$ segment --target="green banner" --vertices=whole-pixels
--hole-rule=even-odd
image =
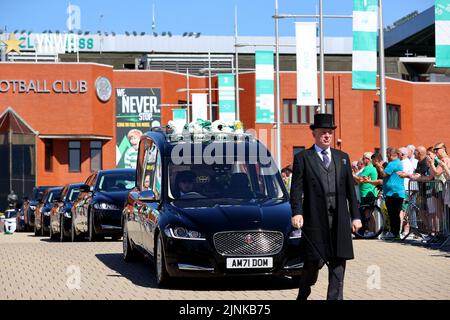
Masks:
[[[377,39],[378,17],[378,0],[353,0],[353,41],[352,64],[352,89],[363,90],[376,90],[377,60]]]
[[[256,123],[275,123],[274,114],[274,72],[273,51],[256,51],[255,53],[256,85]]]
[[[235,100],[235,91],[234,74],[219,74],[218,77],[219,101],[219,119],[225,121],[233,121],[236,119]]]
[[[436,0],[435,3],[435,47],[436,67],[446,68],[450,67],[450,0]]]
[[[187,120],[186,115],[186,109],[174,109],[172,110],[173,116],[173,120],[176,121],[184,121],[186,123]]]

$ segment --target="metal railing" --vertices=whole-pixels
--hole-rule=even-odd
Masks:
[[[439,180],[434,180],[421,182],[410,180],[408,187],[408,208],[406,213],[410,229],[408,233],[414,233],[420,235],[429,244],[436,243],[440,244],[441,249],[450,241],[450,180],[445,183]]]

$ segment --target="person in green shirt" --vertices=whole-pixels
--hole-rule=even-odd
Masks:
[[[373,165],[371,160],[372,152],[365,152],[362,157],[365,166],[361,172],[357,175],[356,179],[359,184],[359,188],[361,201],[361,205],[373,204],[378,196],[378,191],[375,185],[368,182],[370,181],[374,181],[378,179],[378,174],[376,169]]]

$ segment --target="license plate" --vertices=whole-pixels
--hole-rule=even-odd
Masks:
[[[260,257],[256,258],[227,258],[226,262],[227,264],[227,268],[230,269],[235,269],[256,268],[272,268],[273,266],[273,258],[271,257]]]

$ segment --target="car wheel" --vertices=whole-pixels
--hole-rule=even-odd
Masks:
[[[41,236],[44,236],[45,235],[44,228],[44,218],[42,214],[41,216],[41,227],[40,232],[41,230]]]
[[[64,231],[64,219],[62,216],[60,219],[60,239],[59,237],[60,242],[64,242],[65,238]]]
[[[96,240],[97,238],[96,234],[95,233],[94,225],[93,220],[93,215],[91,212],[89,215],[89,241],[91,242]]]
[[[76,234],[74,223],[74,219],[72,216],[71,229],[71,242],[73,242],[77,241],[78,238]]]
[[[37,230],[37,225],[38,224],[34,223],[34,235],[37,236],[39,235],[38,228]]]
[[[50,221],[49,232],[49,238],[50,240],[54,240],[54,235],[52,229],[51,223]]]
[[[125,223],[123,231],[123,257],[124,261],[128,262],[135,261],[137,257],[137,253],[135,249],[132,246],[132,245],[129,240],[127,228],[126,223]]]
[[[165,262],[165,258],[164,251],[162,243],[162,237],[160,233],[158,236],[156,247],[155,263],[156,277],[157,284],[158,286],[162,286],[168,283],[169,277],[166,267]]]

